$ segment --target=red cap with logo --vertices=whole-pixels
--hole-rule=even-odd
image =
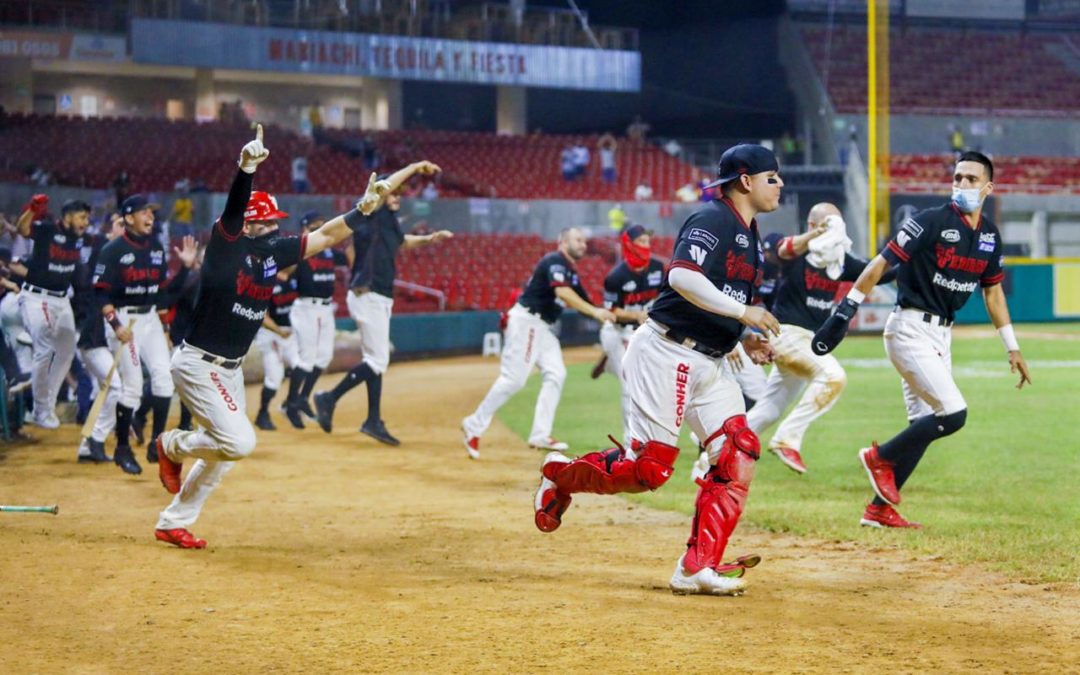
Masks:
[[[276,220],[287,218],[288,214],[279,209],[276,198],[268,192],[262,191],[253,191],[245,210],[244,215],[244,221],[261,221]]]

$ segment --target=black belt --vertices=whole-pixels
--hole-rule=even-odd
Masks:
[[[227,359],[204,351],[185,342],[180,345],[181,350],[189,348],[197,352],[202,360],[225,369],[234,370],[242,365],[243,358],[233,359]]]
[[[67,298],[67,293],[63,291],[54,291],[40,287],[24,282],[21,289],[35,293],[44,294],[48,296],[60,298]]]
[[[125,311],[130,314],[145,314],[150,312],[156,307],[153,305],[140,305],[136,306],[126,306],[120,307],[117,309]]]
[[[724,357],[726,352],[714,349],[702,344],[696,340],[683,335],[672,329],[667,329],[663,334],[666,338],[693,350],[715,359],[719,359]]]
[[[315,303],[323,305],[329,305],[333,302],[332,298],[305,297],[301,297],[299,300],[315,302]]]
[[[922,319],[924,322],[932,324],[934,319],[938,319],[938,326],[950,327],[954,324],[953,320],[948,320],[925,311],[922,315]]]

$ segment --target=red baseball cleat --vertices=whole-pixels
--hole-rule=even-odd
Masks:
[[[868,504],[860,521],[860,525],[868,527],[883,528],[902,528],[921,529],[923,525],[904,519],[892,506],[886,505],[876,505],[872,503]]]
[[[806,472],[807,468],[802,460],[800,452],[796,449],[784,446],[779,446],[770,449],[779,459],[785,465],[797,473],[802,474]]]
[[[207,544],[206,540],[198,539],[185,528],[177,528],[173,529],[155,529],[155,538],[160,541],[171,544],[184,549],[202,549],[206,548]]]
[[[164,451],[164,445],[162,439],[163,434],[154,440],[157,450],[159,473],[159,478],[166,491],[172,494],[176,494],[180,491],[181,483],[181,476],[182,464],[171,460]]]
[[[463,435],[463,442],[468,454],[469,458],[474,459],[479,459],[480,455],[480,447],[479,449],[480,439],[478,436],[470,436],[463,423],[461,427]]]
[[[893,505],[898,505],[901,500],[899,492],[896,486],[892,463],[880,458],[878,445],[875,441],[870,448],[864,448],[859,451],[859,458],[868,476],[873,490],[879,498]]]

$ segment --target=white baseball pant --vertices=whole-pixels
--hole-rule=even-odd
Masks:
[[[932,414],[943,416],[958,412],[967,408],[966,401],[952,377],[951,348],[951,328],[941,325],[939,317],[931,315],[931,323],[923,320],[923,310],[907,309],[896,309],[887,319],[884,331],[884,340],[886,353],[903,380],[902,388],[909,421]]]
[[[261,354],[264,373],[263,386],[274,391],[279,390],[283,381],[286,367],[293,368],[298,367],[298,351],[297,340],[295,332],[285,338],[264,327],[260,327],[254,341]]]
[[[351,317],[356,323],[360,335],[363,360],[377,375],[385,372],[389,364],[390,356],[389,343],[390,321],[393,304],[393,299],[374,292],[366,292],[359,295],[351,291],[347,295],[347,306]]]
[[[759,435],[779,418],[796,397],[799,401],[777,429],[768,445],[769,449],[781,447],[801,450],[804,436],[810,424],[832,408],[846,385],[846,374],[837,359],[831,354],[820,356],[813,353],[811,346],[813,332],[799,326],[782,324],[780,336],[770,340],[776,354],[774,364],[768,378],[765,393],[748,413],[747,417],[750,428]]]
[[[170,371],[170,353],[163,327],[155,309],[142,313],[129,312],[127,308],[118,308],[115,313],[121,325],[127,326],[131,323],[132,339],[124,346],[117,364],[117,371],[121,381],[120,405],[134,409],[139,407],[143,392],[142,361],[145,361],[150,374],[152,395],[159,397],[171,397],[175,390]],[[121,344],[111,326],[106,323],[105,330],[109,350],[115,352]]]
[[[187,528],[196,521],[206,500],[235,462],[250,455],[256,444],[256,435],[246,412],[246,401],[242,368],[229,369],[203,360],[204,352],[187,344],[175,351],[170,367],[181,401],[189,408],[197,428],[192,431],[170,430],[161,436],[167,456],[178,461],[196,460],[184,479],[181,489],[159,517],[157,529]]]
[[[290,313],[290,321],[297,342],[298,354],[297,367],[305,371],[310,371],[314,368],[326,369],[332,359],[334,350],[335,327],[334,310],[330,302],[315,298],[299,298],[293,303]],[[389,334],[389,323],[385,332]]]
[[[32,355],[31,378],[35,416],[43,417],[54,413],[58,394],[65,377],[70,370],[75,351],[76,335],[74,316],[69,299],[23,290],[19,295],[19,304],[23,325],[32,340]]]
[[[724,366],[739,385],[744,395],[754,401],[758,401],[765,395],[767,378],[765,370],[762,366],[755,363],[746,353],[740,341],[733,350],[741,356],[742,364],[741,369],[736,369],[725,359]]]
[[[86,368],[97,381],[100,387],[107,388],[106,395],[90,436],[93,440],[104,443],[115,428],[116,420],[116,408],[121,392],[121,380],[115,371],[107,384],[106,379],[113,364],[113,355],[106,346],[80,350],[82,361]]]
[[[746,413],[742,391],[723,363],[723,359],[715,359],[661,336],[659,325],[650,320],[631,337],[623,364],[624,372],[623,385],[628,392],[631,403],[627,421],[630,437],[643,443],[652,440],[676,446],[683,422],[687,423],[699,439],[710,439],[707,449],[711,463],[715,463],[726,436],[716,434],[728,418]]]
[[[636,325],[621,325],[605,322],[600,331],[600,340],[602,348],[607,358],[605,365],[605,371],[615,376],[620,382],[620,399],[622,418],[624,426],[623,435],[624,444],[628,445],[630,440],[626,423],[630,403],[626,388],[622,383],[622,362],[625,355],[627,344],[635,331]]]
[[[9,344],[15,352],[20,368],[23,372],[30,372],[33,366],[32,348],[18,341],[19,334],[25,331],[21,314],[21,293],[17,294],[8,292],[0,301],[0,323]]]
[[[474,413],[465,419],[463,424],[467,435],[479,437],[486,431],[498,409],[523,387],[534,365],[539,368],[543,380],[537,400],[529,443],[547,445],[551,433],[566,374],[559,341],[549,324],[517,303],[509,312],[499,375],[487,394]]]

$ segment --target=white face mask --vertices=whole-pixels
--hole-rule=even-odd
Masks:
[[[970,214],[980,207],[982,201],[981,188],[960,189],[954,186],[951,200],[962,212]]]

